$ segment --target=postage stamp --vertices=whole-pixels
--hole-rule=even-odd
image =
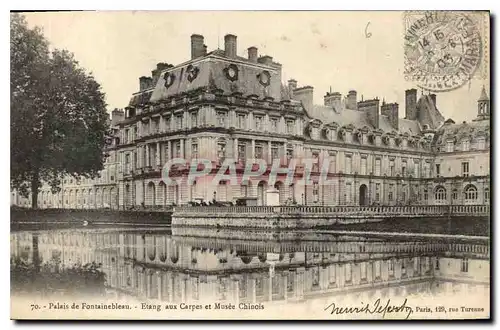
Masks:
[[[484,12],[416,11],[418,12],[405,12],[404,17],[405,28],[404,41],[405,71],[405,80],[414,81],[421,89],[437,92],[443,92],[459,88],[475,77],[480,76],[484,78],[485,72],[488,42],[485,38],[484,27],[487,23],[484,19]]]

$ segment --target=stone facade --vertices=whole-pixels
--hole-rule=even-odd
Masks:
[[[152,72],[152,77],[140,77],[139,91],[132,96],[124,117],[117,125],[117,144],[109,148],[115,158],[115,181],[111,182],[118,206],[122,209],[141,206],[156,207],[186,204],[193,201],[235,201],[240,198],[254,199],[257,205],[267,205],[266,194],[270,188],[279,189],[279,204],[320,205],[383,205],[488,204],[490,192],[490,139],[489,100],[484,89],[478,101],[478,118],[470,123],[456,124],[450,119],[445,121],[437,106],[437,97],[433,94],[417,96],[416,89],[406,90],[405,119],[399,112],[399,104],[377,100],[358,100],[356,91],[350,90],[345,98],[338,91],[326,93],[323,106],[315,103],[312,86],[298,87],[297,80],[290,79],[286,85],[282,83],[282,67],[269,56],[259,56],[256,47],[250,47],[248,58],[237,56],[237,37],[229,34],[224,50],[206,51],[203,36],[193,34],[191,42],[192,55],[190,60],[175,66],[161,62]],[[190,162],[194,159],[209,159],[214,171],[188,185],[185,172],[179,171],[173,177],[184,179],[179,185],[168,185],[162,177],[163,165],[176,157]],[[286,184],[284,178],[290,159],[297,159],[299,164],[305,159],[313,159],[311,182]],[[269,165],[263,176],[241,183],[243,170],[254,159],[264,159]],[[211,180],[226,159],[232,159],[237,176],[236,182]],[[68,201],[63,207],[100,205],[88,201],[97,198],[97,185],[91,183],[91,193],[81,203]],[[269,187],[269,170],[274,159],[282,171],[273,187]],[[327,177],[329,185],[318,174],[326,159],[330,161]],[[65,186],[65,197],[78,188]],[[297,178],[304,176],[299,170]]]

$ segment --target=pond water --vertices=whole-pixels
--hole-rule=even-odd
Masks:
[[[144,309],[144,304],[155,306],[188,304],[193,306],[206,302],[233,305],[242,310],[256,310],[278,306],[288,306],[317,312],[320,317],[327,317],[335,306],[357,303],[385,303],[389,299],[412,306],[412,318],[420,318],[416,308],[427,301],[426,306],[432,309],[435,317],[445,317],[438,309],[442,307],[439,299],[443,298],[456,302],[455,296],[463,296],[485,302],[489,314],[490,264],[490,251],[489,240],[485,238],[467,238],[361,235],[306,232],[281,234],[257,232],[182,230],[159,228],[87,228],[83,227],[45,230],[25,229],[11,232],[11,297],[27,297],[33,301],[46,299],[59,302],[84,297],[133,302],[133,308]],[[423,318],[430,317],[422,309],[419,314]]]

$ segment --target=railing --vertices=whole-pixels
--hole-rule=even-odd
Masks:
[[[178,206],[174,207],[174,213],[201,213],[212,214],[216,213],[253,214],[331,214],[354,215],[378,215],[401,216],[426,215],[489,215],[489,205],[456,205],[452,206],[444,205],[422,205],[418,206],[323,206],[226,206]]]

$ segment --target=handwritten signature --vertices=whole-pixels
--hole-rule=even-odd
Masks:
[[[370,314],[381,314],[384,319],[387,313],[398,313],[402,312],[407,313],[406,318],[407,320],[413,312],[413,308],[407,305],[407,301],[406,297],[402,304],[398,305],[391,305],[391,301],[389,298],[384,306],[383,302],[382,304],[380,297],[372,304],[369,303],[365,304],[361,303],[360,306],[352,307],[342,307],[338,306],[334,303],[332,303],[323,310],[330,310],[330,314],[357,314],[361,313]]]

